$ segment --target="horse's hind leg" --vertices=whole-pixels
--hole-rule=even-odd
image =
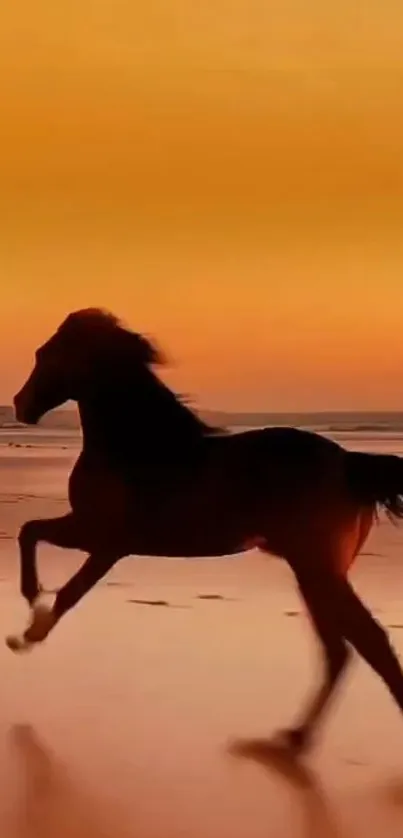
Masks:
[[[287,743],[296,750],[301,750],[308,745],[320,719],[329,702],[337,682],[348,660],[348,641],[386,684],[400,709],[403,711],[403,671],[386,633],[363,604],[347,580],[330,569],[321,567],[315,571],[311,570],[309,575],[297,573],[300,589],[307,605],[315,627],[324,647],[327,665],[326,680],[303,716],[302,721],[293,729],[285,733]]]
[[[403,712],[403,671],[399,661],[385,630],[375,619],[359,598],[347,580],[344,580],[337,601],[342,629],[345,637],[361,656],[382,679],[390,691],[399,708]]]
[[[345,599],[355,595],[345,577],[354,560],[364,544],[373,523],[374,509],[367,507],[354,516],[347,532],[336,550],[330,545],[307,559],[302,556],[295,562],[290,563],[296,576],[300,592],[307,606],[315,631],[322,644],[325,660],[325,680],[316,693],[305,711],[299,724],[284,734],[287,743],[296,750],[302,750],[308,746],[318,724],[327,708],[350,656],[348,641],[358,649],[352,638],[352,626],[346,626],[346,616],[350,609],[345,610]]]
[[[337,615],[332,606],[336,581],[316,571],[310,570],[296,573],[300,592],[306,604],[315,630],[322,645],[325,661],[325,679],[305,710],[300,721],[293,728],[286,731],[281,735],[286,745],[299,752],[307,748],[311,742],[315,729],[328,706],[340,678],[347,664],[349,657],[349,647],[345,641]]]
[[[338,586],[339,593],[335,604],[339,614],[338,621],[344,637],[358,652],[386,683],[399,706],[402,710],[403,686],[403,674],[400,664],[384,630],[361,601],[346,578],[339,579]],[[371,529],[376,511],[371,507],[364,507],[360,512],[358,519],[357,543],[353,552],[343,549],[339,551],[339,560],[336,565],[339,571],[339,577],[345,577],[351,565],[363,546]]]

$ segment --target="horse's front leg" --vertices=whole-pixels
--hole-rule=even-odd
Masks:
[[[34,606],[32,611],[33,617],[31,624],[21,637],[7,637],[7,645],[14,651],[20,651],[31,647],[32,645],[43,641],[65,613],[77,604],[80,599],[104,576],[120,557],[118,554],[100,553],[91,554],[78,571],[58,592],[52,608],[39,604]]]
[[[72,513],[59,518],[27,521],[22,527],[19,534],[20,564],[20,579],[21,593],[32,607],[41,590],[38,580],[36,562],[36,549],[39,542],[46,542],[62,548],[77,549],[84,549],[80,542],[80,537],[76,521]]]

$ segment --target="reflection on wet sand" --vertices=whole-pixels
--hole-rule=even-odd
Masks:
[[[340,826],[314,773],[305,766],[302,761],[294,758],[284,749],[269,740],[259,739],[237,740],[230,745],[229,751],[232,756],[241,759],[250,759],[286,781],[290,788],[296,792],[295,796],[300,805],[303,821],[301,838],[348,838],[347,834]]]
[[[68,771],[58,760],[48,747],[44,745],[32,727],[17,725],[10,730],[9,741],[12,753],[17,762],[17,794],[10,820],[7,838],[129,838],[135,835],[126,829],[112,817],[110,811],[106,812],[98,799],[95,801],[76,785],[69,775]]]

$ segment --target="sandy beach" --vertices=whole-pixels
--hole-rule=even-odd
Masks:
[[[298,772],[278,764],[258,742],[292,720],[315,682],[319,655],[288,569],[282,562],[251,553],[239,558],[191,561],[128,559],[118,564],[105,581],[62,621],[48,641],[29,655],[15,656],[0,642],[2,682],[0,725],[1,775],[0,834],[8,838],[233,838],[401,838],[403,826],[403,723],[384,687],[361,662],[355,661],[315,751]],[[0,448],[0,636],[22,627],[27,611],[19,595],[15,536],[20,524],[29,517],[58,515],[65,505],[66,480],[77,447],[42,444],[39,448],[11,447],[5,442]],[[382,521],[376,528],[351,574],[356,587],[389,631],[398,650],[403,654],[402,580],[403,532]],[[41,577],[47,587],[58,586],[79,564],[80,555],[44,547],[40,553]],[[396,441],[377,442],[378,447],[398,448]],[[354,447],[377,448],[366,439]]]

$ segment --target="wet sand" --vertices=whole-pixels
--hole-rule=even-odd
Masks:
[[[316,750],[299,769],[280,763],[261,740],[292,720],[314,684],[320,657],[286,565],[252,553],[238,559],[198,561],[124,560],[59,626],[45,644],[28,655],[14,656],[0,641],[0,667],[2,674],[0,729],[0,834],[8,838],[213,838],[400,838],[403,832],[403,723],[384,686],[358,660],[350,671]],[[64,476],[70,462],[38,464],[33,454],[31,463],[0,470],[0,638],[22,625],[26,612],[19,596],[14,536],[20,522],[34,516],[60,514],[64,504]],[[382,523],[375,531],[353,573],[354,584],[389,630],[398,651],[403,655],[403,531]],[[41,552],[41,575],[48,587],[58,586],[76,567],[81,556],[45,547]]]

